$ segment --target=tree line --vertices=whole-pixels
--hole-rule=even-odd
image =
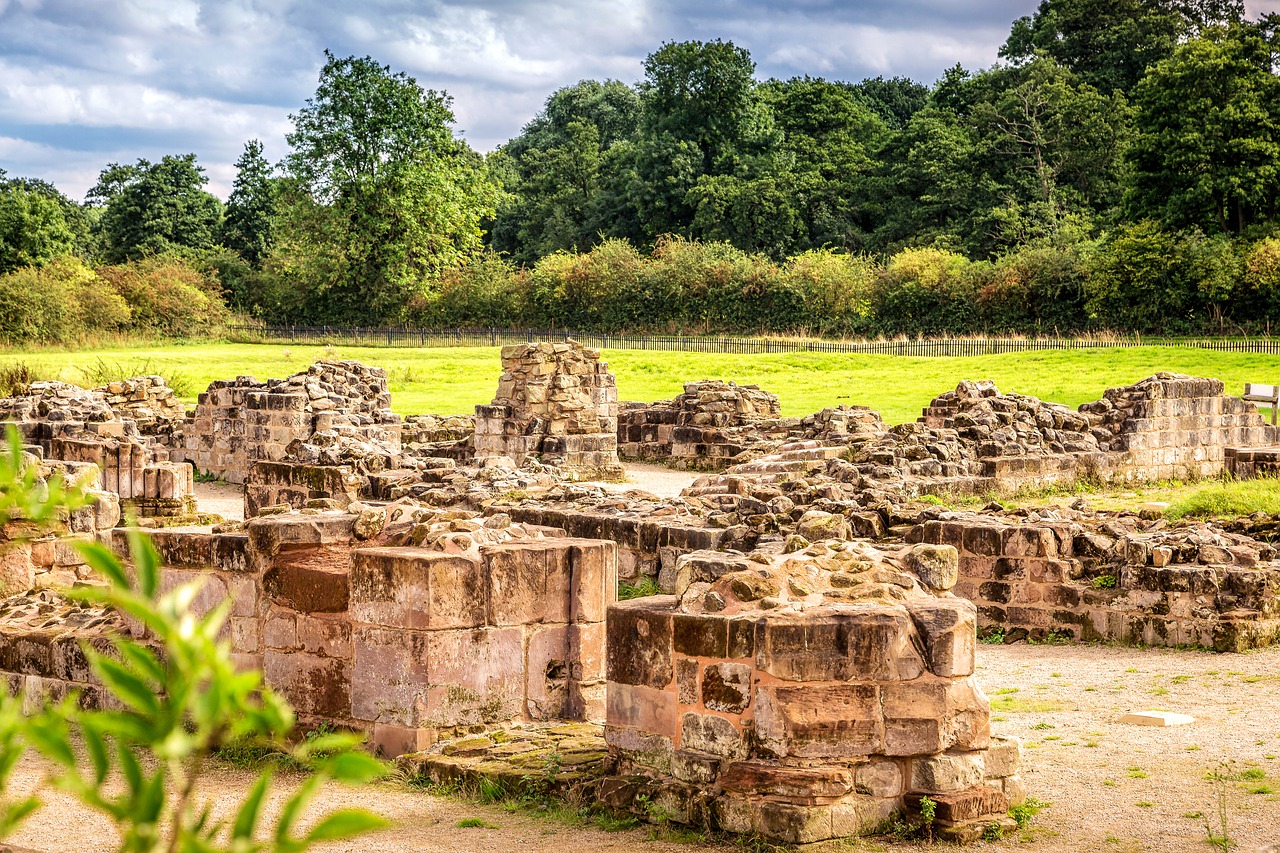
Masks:
[[[82,205],[40,180],[0,178],[0,275],[0,328],[9,329],[5,280],[75,256],[90,265],[186,265],[234,310],[269,320],[331,324],[532,325],[703,331],[814,331],[858,335],[1121,330],[1168,333],[1267,329],[1280,318],[1280,79],[1276,74],[1280,16],[1246,20],[1242,0],[1043,0],[1034,14],[1014,21],[997,63],[982,70],[950,69],[930,87],[901,77],[844,82],[811,77],[759,80],[749,51],[725,41],[667,43],[646,58],[640,83],[586,80],[554,92],[519,135],[483,157],[455,133],[451,99],[369,58],[326,56],[317,90],[291,118],[288,157],[271,165],[258,139],[246,143],[226,205],[204,190],[205,176],[192,154],[107,166]]]

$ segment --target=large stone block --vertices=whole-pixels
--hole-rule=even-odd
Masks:
[[[789,681],[890,681],[915,679],[925,670],[925,663],[917,648],[915,628],[904,609],[870,604],[850,605],[827,605],[796,614],[762,617],[756,625],[756,667],[772,676]]]
[[[487,595],[487,580],[480,562],[471,557],[450,555],[426,549],[402,547],[388,547],[352,550],[351,595],[350,611],[352,619],[358,622],[389,627],[427,630],[480,627],[486,623]]]
[[[908,609],[923,644],[930,671],[935,675],[945,678],[972,675],[975,666],[977,617],[975,605],[967,600],[936,598],[907,602]]]
[[[352,717],[352,671],[348,662],[332,658],[325,658],[298,652],[286,653],[268,649],[263,656],[263,669],[266,682],[283,695],[299,713],[342,721]]]
[[[866,684],[839,684],[835,685],[763,686],[756,688],[755,729],[757,748],[764,757],[814,759],[847,758],[883,752],[884,725],[880,707],[879,687]]]
[[[673,677],[672,612],[677,600],[673,596],[662,596],[631,602],[620,602],[609,607],[607,615],[607,676],[610,682],[629,685],[639,685],[660,689],[671,683]]]
[[[348,610],[350,591],[351,553],[345,548],[303,547],[285,549],[277,553],[270,567],[263,575],[264,592],[277,603],[305,613],[325,612],[340,613]]]
[[[541,622],[568,623],[570,612],[571,563],[569,548],[552,540],[545,542],[510,544],[481,548],[481,554],[488,583],[488,623],[494,625],[520,625]]]
[[[648,735],[660,735],[674,742],[678,735],[677,703],[675,693],[645,686],[616,683],[611,681],[608,686],[607,697],[607,724],[611,727],[631,730]]]

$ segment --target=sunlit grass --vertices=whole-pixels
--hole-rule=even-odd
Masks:
[[[1100,397],[1107,388],[1133,383],[1162,370],[1222,378],[1229,392],[1240,393],[1245,382],[1280,370],[1280,356],[1217,352],[1181,347],[1141,347],[1126,349],[1044,351],[958,358],[929,358],[811,353],[744,355],[608,350],[603,355],[617,376],[620,399],[650,401],[678,395],[685,381],[719,379],[756,384],[780,396],[784,416],[801,416],[841,403],[871,406],[892,424],[915,419],[934,396],[953,388],[962,379],[993,379],[1002,391],[1028,394],[1074,407]],[[0,365],[23,360],[41,377],[77,382],[100,360],[119,366],[150,364],[163,371],[183,376],[197,393],[213,381],[251,374],[262,379],[288,376],[322,357],[351,358],[389,370],[394,409],[401,414],[463,414],[492,399],[500,371],[499,348],[405,348],[256,344],[212,344],[204,342],[64,351],[53,349],[0,351]]]

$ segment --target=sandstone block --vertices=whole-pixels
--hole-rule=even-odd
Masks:
[[[676,604],[675,597],[651,597],[641,602],[620,602],[608,608],[607,617],[607,675],[610,682],[659,688],[665,687],[673,678],[672,655],[672,615],[669,609]]]
[[[978,752],[957,752],[912,759],[910,787],[912,791],[930,794],[939,793],[953,793],[980,786],[984,777],[983,754]]]
[[[746,757],[747,748],[740,729],[727,718],[708,714],[685,713],[680,721],[680,747],[729,759],[740,759]]]
[[[879,690],[875,685],[857,684],[838,685],[762,686],[756,688],[755,703],[756,740],[763,756],[777,758],[832,759],[874,754],[883,750],[884,726],[880,708]]]
[[[480,562],[470,557],[450,555],[428,549],[395,547],[352,550],[350,613],[353,620],[373,625],[411,629],[442,629],[478,627],[485,624],[487,583]]]

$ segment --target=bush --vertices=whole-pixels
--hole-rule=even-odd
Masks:
[[[878,267],[869,256],[837,253],[829,250],[812,250],[787,260],[780,271],[780,278],[792,289],[800,294],[807,317],[807,325],[815,331],[826,334],[865,335],[874,329],[873,302],[875,281]]]
[[[495,251],[487,250],[475,256],[464,266],[446,271],[432,290],[425,291],[412,299],[406,307],[406,319],[411,325],[441,328],[477,327],[508,327],[527,323],[529,278],[527,271],[515,268]]]
[[[25,267],[0,277],[0,336],[13,343],[67,343],[93,331],[112,331],[124,328],[131,316],[131,310],[123,298],[105,281],[78,259],[67,257],[52,262],[42,267]]]
[[[909,248],[901,251],[892,258],[881,275],[877,287],[875,314],[879,330],[885,334],[943,335],[951,334],[969,334],[981,327],[977,308],[974,272],[970,269],[972,265],[963,255],[937,248]]]
[[[1087,327],[1087,317],[1084,309],[1085,289],[1088,277],[1088,257],[1085,246],[1078,244],[1063,246],[1041,243],[1021,247],[999,258],[995,263],[976,270],[975,282],[984,331],[1004,333],[1068,334],[1081,331]]]
[[[125,299],[132,311],[131,329],[179,337],[205,333],[227,321],[228,315],[215,274],[203,274],[188,261],[176,257],[158,256],[127,264],[104,267],[97,271]]]
[[[1226,237],[1208,237],[1198,232],[1167,232],[1151,220],[1121,227],[1095,254],[1086,290],[1086,310],[1092,326],[1145,333],[1188,334],[1213,328],[1221,331],[1235,298],[1243,267],[1232,243]]]

